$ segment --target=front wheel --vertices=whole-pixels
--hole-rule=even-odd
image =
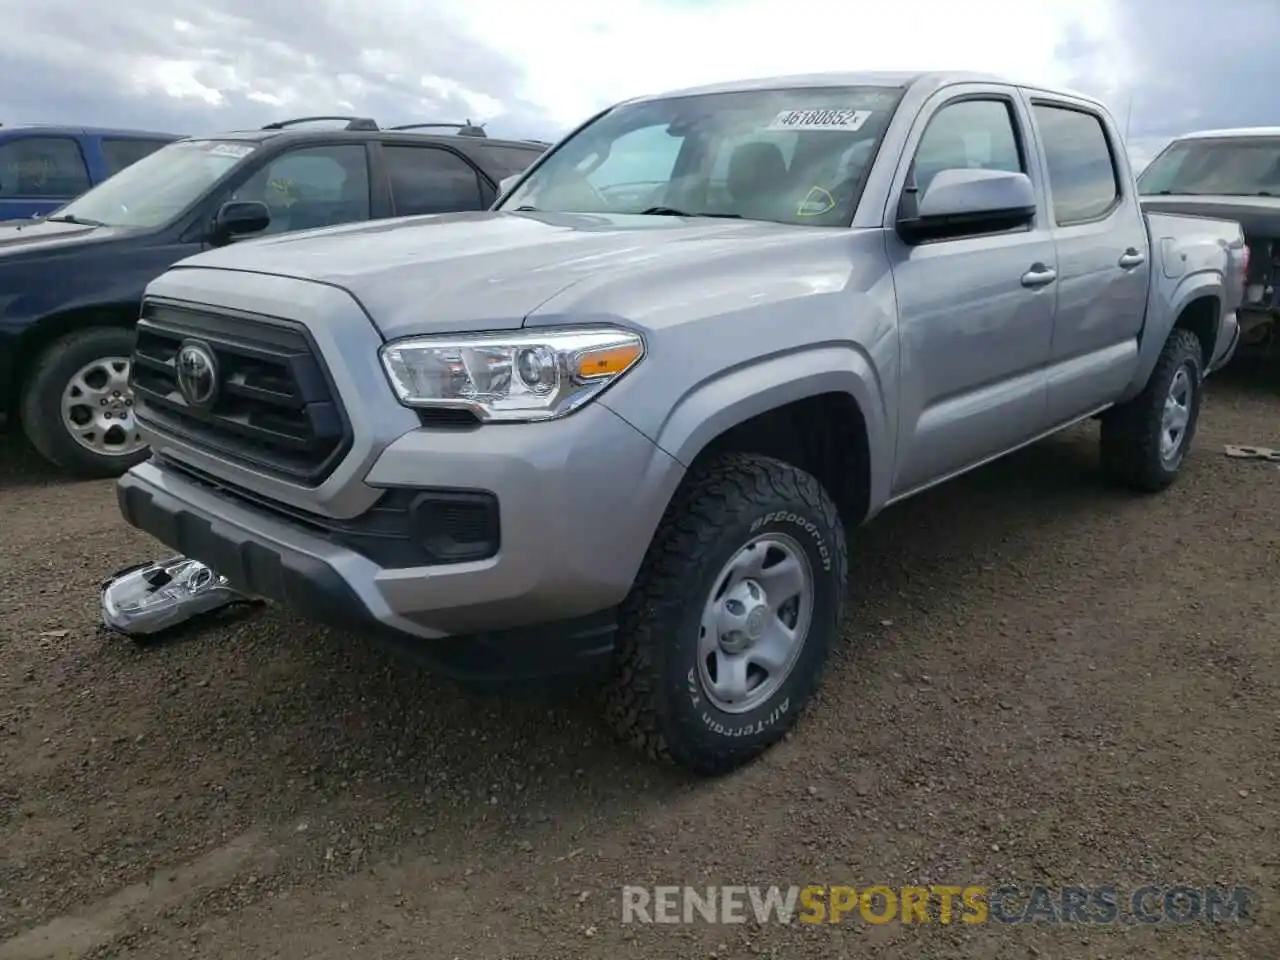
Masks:
[[[618,656],[607,699],[607,711],[617,733],[653,758],[670,761],[704,775],[724,774],[750,761],[778,741],[792,727],[814,693],[842,625],[847,566],[845,535],[835,504],[815,478],[789,464],[767,457],[734,454],[718,459],[687,478],[659,528],[621,615]]]
[[[77,475],[93,478],[116,477],[149,456],[148,446],[141,440],[135,418],[134,399],[129,379],[135,333],[127,328],[102,326],[73,331],[55,341],[39,356],[21,399],[21,422],[27,439],[45,459]]]
[[[1167,488],[1176,479],[1193,441],[1201,406],[1204,362],[1200,342],[1194,334],[1184,329],[1174,329],[1166,342],[1144,390],[1136,397],[1105,412],[1101,425],[1101,452],[1104,471],[1112,481],[1140,492],[1153,493]]]

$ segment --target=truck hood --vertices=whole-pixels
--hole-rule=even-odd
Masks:
[[[1247,238],[1280,237],[1280,197],[1213,195],[1150,195],[1139,198],[1144,210],[1173,214],[1195,215],[1238,222]]]
[[[372,222],[249,241],[198,254],[181,261],[177,268],[210,268],[270,274],[336,285],[348,291],[362,304],[385,339],[392,339],[437,328],[458,331],[517,328],[541,305],[579,281],[608,272],[651,268],[662,261],[681,266],[752,247],[813,235],[813,229],[744,220],[627,215],[516,213],[484,211]]]
[[[15,255],[40,254],[106,241],[125,234],[134,232],[116,228],[40,220],[17,220],[0,223],[0,258],[7,259]]]

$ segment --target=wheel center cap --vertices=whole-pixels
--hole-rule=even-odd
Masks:
[[[744,631],[748,640],[753,642],[759,640],[766,628],[766,607],[758,606],[751,610],[745,620]]]

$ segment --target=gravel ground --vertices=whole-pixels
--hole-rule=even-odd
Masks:
[[[753,766],[718,782],[693,782],[613,747],[585,698],[512,702],[468,698],[355,638],[269,610],[209,627],[148,649],[96,632],[98,581],[155,549],[118,519],[111,483],[63,482],[10,440],[0,470],[0,828],[0,959],[199,956],[637,958],[899,956],[917,958],[1280,957],[1280,805],[1278,801],[1280,469],[1222,456],[1223,443],[1280,445],[1280,392],[1271,373],[1224,375],[1212,385],[1195,452],[1180,483],[1163,497],[1140,500],[1111,492],[1097,479],[1095,426],[1079,428],[887,512],[851,543],[853,619],[821,696],[788,740]],[[855,916],[838,925],[622,925],[622,884],[1001,884],[1090,885],[1243,884],[1254,891],[1251,925],[869,924]]]

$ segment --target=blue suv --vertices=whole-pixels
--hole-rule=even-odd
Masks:
[[[0,128],[0,221],[22,220],[50,213],[104,180],[163,146],[180,138],[175,134],[101,128],[30,125]]]
[[[0,422],[14,421],[43,458],[83,476],[115,476],[149,456],[132,414],[131,358],[143,293],[150,281],[184,258],[213,247],[326,226],[399,217],[483,211],[492,205],[507,179],[522,172],[548,149],[547,142],[490,138],[481,127],[466,123],[414,123],[382,128],[370,117],[305,117],[268,124],[262,129],[176,139],[47,215],[0,224]],[[341,128],[316,127],[313,122],[337,120]]]

